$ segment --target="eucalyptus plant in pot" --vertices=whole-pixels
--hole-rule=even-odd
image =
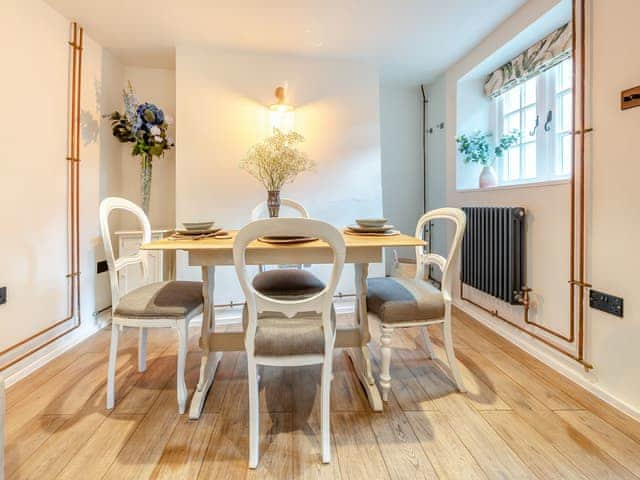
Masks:
[[[267,137],[264,141],[251,147],[244,159],[240,163],[240,168],[244,169],[264,186],[268,193],[267,205],[270,217],[278,217],[280,208],[280,191],[285,184],[293,181],[299,174],[312,169],[316,165],[307,155],[296,148],[297,144],[304,142],[304,137],[295,131],[283,132],[276,128],[271,136]]]
[[[483,166],[479,179],[479,188],[485,188],[497,185],[497,176],[494,167],[495,160],[502,157],[506,151],[518,142],[520,138],[520,134],[516,129],[502,136],[499,141],[491,151],[489,140],[492,134],[484,134],[478,131],[470,135],[463,134],[456,138],[458,146],[458,150],[463,156],[463,160],[465,164],[472,163],[477,163]]]

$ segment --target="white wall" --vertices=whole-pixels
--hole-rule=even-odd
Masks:
[[[640,4],[632,0],[617,0],[613,2],[594,2],[592,67],[594,80],[592,97],[594,117],[593,149],[589,158],[588,183],[589,217],[587,278],[596,288],[625,297],[625,319],[620,319],[586,308],[586,355],[596,368],[589,375],[577,364],[554,352],[525,334],[513,330],[479,310],[457,299],[458,305],[488,325],[627,412],[640,416],[640,389],[635,366],[637,355],[636,339],[640,338],[640,319],[634,304],[640,297],[634,288],[640,263],[633,244],[639,233],[640,215],[635,205],[640,199],[635,182],[640,173],[634,139],[640,125],[640,110],[621,112],[619,108],[619,91],[636,84],[640,71],[640,59],[623,55],[635,33],[634,18],[640,15]],[[528,283],[535,291],[533,320],[568,334],[569,226],[569,186],[565,184],[486,191],[456,191],[456,129],[451,127],[441,141],[446,153],[442,158],[446,167],[446,203],[455,206],[524,206],[527,210]],[[549,0],[530,1],[431,86],[430,91],[446,91],[446,124],[459,126],[462,119],[457,118],[460,111],[459,81],[481,63],[500,65],[494,53],[513,38],[525,43],[537,33],[544,34],[544,28],[560,10],[566,11],[566,3]],[[487,306],[496,308],[513,321],[522,322],[521,309],[493,301],[490,297],[479,295],[474,298]],[[527,28],[537,20],[537,27]]]
[[[10,0],[0,3],[0,17],[3,21],[0,30],[0,42],[16,47],[4,49],[4,67],[0,82],[0,88],[4,93],[3,114],[0,118],[0,140],[3,146],[3,173],[0,177],[0,201],[4,207],[1,216],[4,233],[0,239],[0,285],[8,286],[8,302],[0,307],[0,350],[10,346],[61,319],[67,311],[67,204],[66,155],[68,107],[67,103],[69,52],[69,21],[39,0]],[[103,50],[85,35],[81,114],[80,260],[82,303],[81,307],[82,327],[64,340],[53,344],[39,354],[3,373],[10,374],[50,355],[64,343],[95,331],[94,310],[94,280],[96,248],[99,244],[97,215],[100,193],[110,191],[110,181],[100,182],[100,172],[113,172],[113,158],[109,158],[101,117],[102,94],[111,88],[109,81],[103,83]],[[49,337],[45,336],[24,346],[27,350]],[[0,359],[3,364],[22,350],[18,350]],[[69,325],[63,325],[51,336]]]
[[[390,222],[404,232],[413,233],[417,222],[423,212],[424,200],[422,138],[422,109],[423,101],[419,86],[383,81],[380,86],[380,118],[382,177],[383,213]],[[415,250],[411,248],[398,249],[399,256],[407,258],[415,258]],[[387,274],[389,273],[393,257],[387,254],[386,263]]]
[[[325,220],[339,226],[349,224],[357,217],[382,215],[378,74],[376,70],[364,64],[297,57],[223,53],[208,49],[178,47],[176,61],[177,144],[176,157],[176,222],[210,218],[227,228],[242,228],[254,206],[266,198],[264,187],[237,166],[251,145],[261,140],[269,131],[266,106],[272,103],[274,87],[288,80],[290,101],[296,106],[296,128],[306,139],[303,148],[317,164],[316,171],[303,174],[293,183],[284,187],[283,196],[297,199],[307,207],[313,217]],[[232,268],[218,269],[215,302],[243,301]],[[346,292],[353,291],[351,269],[346,269],[340,289]],[[178,275],[198,279],[200,271],[186,271],[183,264]],[[384,273],[379,266],[372,274]]]
[[[139,101],[153,103],[175,119],[176,95],[175,70],[125,66],[122,73],[122,89],[130,80],[135,90]],[[173,228],[175,220],[175,149],[171,149],[162,157],[158,158],[154,157],[152,175],[152,186],[149,216],[152,228]],[[141,205],[140,170],[139,157],[131,157],[132,144],[128,143],[121,146],[120,184],[119,195]],[[122,217],[118,226],[123,229],[140,229],[133,216],[128,215]],[[175,125],[169,127],[169,135],[175,138]],[[121,97],[117,109],[122,112],[123,108]]]

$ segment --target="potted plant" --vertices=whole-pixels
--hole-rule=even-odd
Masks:
[[[263,184],[269,194],[267,202],[270,218],[279,216],[280,200],[280,191],[285,184],[293,181],[299,174],[312,169],[316,164],[294,146],[305,141],[304,137],[296,132],[283,132],[278,129],[274,129],[274,133],[263,141],[251,147],[244,159],[240,163],[240,167],[245,170]]]
[[[493,135],[489,134],[484,134],[478,131],[470,135],[463,134],[456,138],[458,146],[458,150],[463,156],[463,160],[465,164],[472,163],[477,163],[483,166],[479,179],[479,187],[482,188],[497,186],[497,176],[494,167],[495,159],[503,156],[505,151],[509,149],[519,141],[520,135],[517,129],[513,131],[502,136],[497,144],[491,153],[489,142],[489,138]]]
[[[142,209],[148,216],[150,200],[153,158],[163,156],[166,151],[176,145],[168,134],[168,127],[173,120],[154,104],[146,102],[139,104],[130,81],[128,87],[122,93],[125,109],[124,114],[116,111],[106,116],[111,120],[113,134],[121,143],[133,143],[132,156],[140,156],[141,174],[141,187]]]

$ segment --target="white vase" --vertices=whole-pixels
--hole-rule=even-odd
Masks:
[[[479,187],[484,188],[493,187],[497,185],[497,176],[495,170],[492,166],[484,166],[479,177]]]

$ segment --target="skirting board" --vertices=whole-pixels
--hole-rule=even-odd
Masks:
[[[520,348],[575,383],[618,410],[636,420],[640,422],[640,410],[619,399],[592,382],[581,373],[579,365],[574,368],[567,361],[560,358],[557,353],[541,344],[537,345],[532,345],[527,336],[496,320],[480,310],[459,299],[454,299],[454,307],[476,320],[494,332]]]
[[[24,364],[20,365],[5,378],[5,385],[7,388],[39,369],[76,345],[89,338],[110,323],[109,312],[98,318],[96,324],[76,331],[54,343],[42,352],[41,351],[35,360],[25,359]],[[242,307],[235,308],[225,308],[216,311],[216,325],[222,326],[226,325],[241,324]],[[355,306],[353,302],[343,301],[335,302],[336,308],[336,313],[341,314],[353,313]],[[193,319],[190,325],[201,325],[202,320],[202,316],[200,315]]]

